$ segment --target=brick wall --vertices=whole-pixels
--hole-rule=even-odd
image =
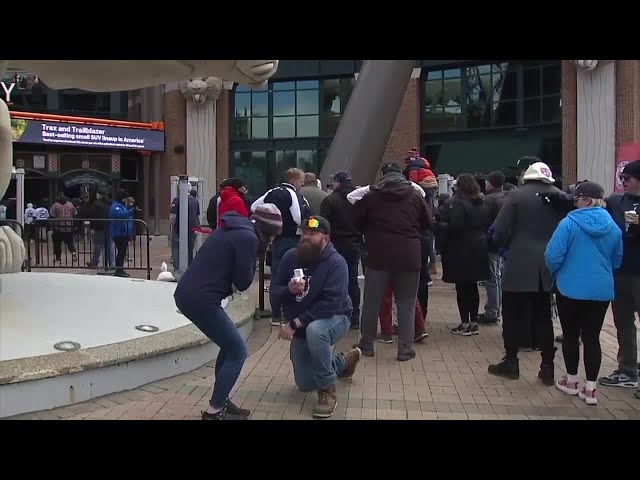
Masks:
[[[576,66],[569,60],[562,60],[562,162],[563,184],[566,186],[576,182],[577,170],[577,77]]]
[[[409,149],[413,147],[419,147],[420,143],[420,98],[419,79],[411,79],[406,90],[401,107],[399,111],[383,157],[383,162],[394,161],[398,163],[402,166],[404,157]]]
[[[640,142],[640,61],[636,60],[616,60],[616,146],[626,143],[636,143]]]
[[[183,94],[178,90],[172,90],[164,94],[164,115],[166,142],[165,151],[162,156],[161,160],[160,177],[160,190],[158,210],[158,215],[160,219],[168,218],[171,199],[170,198],[169,180],[171,176],[176,175],[184,174],[186,169],[186,104]],[[181,144],[184,148],[183,153],[175,153],[175,147]]]

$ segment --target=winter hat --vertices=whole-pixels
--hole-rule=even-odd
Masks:
[[[388,173],[392,172],[401,173],[401,171],[400,167],[397,163],[393,162],[387,162],[389,163],[385,163],[381,168],[381,171],[382,175],[386,175]]]
[[[548,165],[542,162],[536,162],[529,166],[525,172],[522,178],[523,182],[532,181],[541,181],[548,184],[554,184],[555,180],[552,176],[552,172]]]
[[[604,189],[598,184],[594,182],[585,181],[578,184],[572,194],[567,197],[573,199],[577,198],[584,197],[595,199],[604,199]]]
[[[622,175],[627,175],[633,178],[640,180],[640,160],[636,160],[636,161],[629,162],[624,168],[622,172]]]
[[[333,177],[333,181],[338,182],[342,184],[346,183],[351,180],[351,179],[348,172],[344,171],[338,171]]]
[[[251,215],[251,220],[255,225],[258,230],[268,235],[279,236],[282,231],[282,218],[280,210],[274,204],[266,203],[256,207],[255,212]]]

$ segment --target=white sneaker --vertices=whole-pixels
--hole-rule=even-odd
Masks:
[[[567,376],[563,376],[563,377],[556,381],[556,387],[561,391],[569,395],[575,396],[579,394],[579,387],[578,382],[569,382]]]
[[[587,405],[597,405],[598,403],[596,394],[596,390],[587,390],[585,385],[581,385],[579,389],[579,398],[585,401]]]

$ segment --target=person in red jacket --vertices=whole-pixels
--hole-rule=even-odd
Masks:
[[[243,197],[247,190],[242,181],[238,178],[230,178],[225,180],[226,185],[220,192],[220,202],[218,208],[218,228],[221,228],[221,219],[224,214],[233,211],[245,217],[249,218],[249,212]]]

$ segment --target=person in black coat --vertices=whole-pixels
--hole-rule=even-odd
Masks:
[[[463,174],[458,177],[456,193],[439,213],[437,233],[440,242],[443,273],[442,280],[447,283],[455,283],[458,307],[461,317],[461,324],[451,330],[452,333],[467,336],[479,334],[478,323],[479,295],[477,282],[489,279],[489,261],[487,231],[490,226],[490,212],[482,197],[479,185],[472,175]]]
[[[348,288],[353,307],[351,319],[351,329],[358,329],[360,325],[360,289],[358,281],[358,270],[362,241],[362,233],[355,228],[352,214],[353,206],[347,199],[347,195],[354,190],[350,176],[347,171],[341,171],[334,174],[332,185],[333,192],[322,201],[320,207],[320,215],[329,221],[331,228],[331,241],[338,253],[344,258],[347,263],[349,279]]]

